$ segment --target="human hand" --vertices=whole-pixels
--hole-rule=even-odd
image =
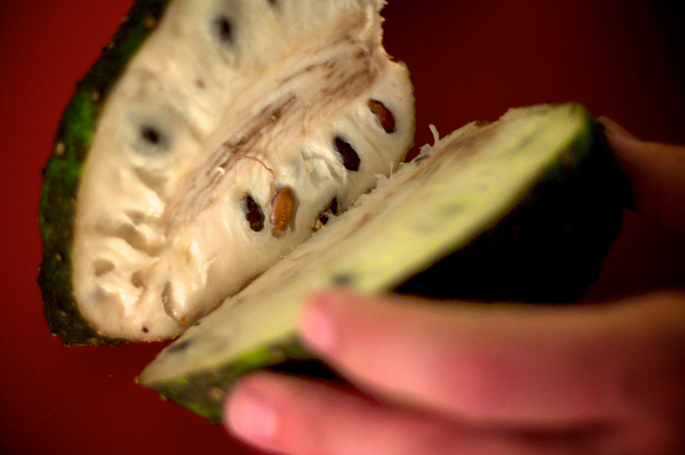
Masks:
[[[418,299],[364,295],[332,290],[313,295],[301,315],[301,335],[308,345],[356,387],[310,381],[261,372],[244,378],[230,393],[225,414],[227,426],[238,436],[266,450],[292,454],[427,454],[458,453],[501,454],[684,454],[685,450],[685,290],[666,290],[593,305],[554,307],[536,307],[524,305],[432,305]],[[605,118],[607,136],[619,162],[633,184],[636,210],[677,232],[685,231],[685,148],[641,142]]]

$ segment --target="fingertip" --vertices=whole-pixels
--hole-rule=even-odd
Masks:
[[[333,290],[320,291],[311,295],[303,309],[300,315],[299,325],[302,337],[304,342],[314,349],[320,352],[330,352],[334,350],[338,342],[339,333],[334,310],[332,308],[336,300],[340,300],[340,293]]]
[[[263,390],[258,381],[248,377],[235,385],[224,402],[223,423],[228,432],[241,439],[264,448],[272,448],[276,446],[281,427],[280,417],[273,399]]]

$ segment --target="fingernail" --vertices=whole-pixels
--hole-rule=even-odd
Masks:
[[[267,396],[246,386],[235,391],[229,402],[227,425],[233,433],[245,439],[264,446],[271,446],[276,439],[280,429],[279,417],[276,408]]]
[[[315,349],[324,352],[331,352],[337,344],[338,338],[338,333],[334,318],[328,304],[320,299],[316,299],[313,303],[305,307],[301,317],[300,325],[305,342]]]

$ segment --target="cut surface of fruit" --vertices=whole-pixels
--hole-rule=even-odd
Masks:
[[[376,175],[393,171],[413,144],[414,104],[407,68],[391,59],[382,47],[381,0],[280,0],[276,2],[247,0],[138,0],[129,19],[79,88],[66,114],[52,156],[45,171],[46,181],[41,201],[41,225],[44,235],[45,254],[39,281],[43,290],[48,322],[67,344],[95,344],[164,339],[176,336],[314,233],[329,217],[347,209],[357,197],[375,186]],[[107,90],[93,90],[93,78],[106,81]],[[102,66],[120,68],[108,82]],[[69,132],[82,131],[77,142]]]
[[[141,374],[138,381],[213,421],[219,421],[222,396],[235,380],[248,371],[313,357],[297,342],[296,317],[306,296],[315,289],[342,284],[366,292],[402,291],[425,295],[476,298],[482,296],[516,300],[536,299],[567,300],[588,284],[588,276],[595,276],[621,221],[621,179],[593,119],[582,105],[570,103],[559,105],[542,105],[511,110],[495,123],[473,122],[423,150],[419,157],[406,164],[348,211],[325,227],[170,345]],[[494,242],[503,257],[518,255],[519,262],[480,270],[480,288],[472,287],[454,266],[471,245]],[[542,261],[541,276],[531,276],[521,262]],[[527,235],[524,231],[540,226],[555,231],[552,235]],[[517,287],[502,277],[510,274],[516,277]],[[416,278],[430,274],[438,276],[437,281]],[[590,270],[587,274],[567,273],[575,269]],[[467,253],[464,260],[471,261],[478,254]],[[509,229],[519,235],[500,236]],[[517,246],[518,239],[526,239],[524,248]],[[536,251],[551,251],[555,253],[540,256]],[[497,261],[497,256],[486,256],[489,261]],[[555,285],[545,284],[552,277]]]

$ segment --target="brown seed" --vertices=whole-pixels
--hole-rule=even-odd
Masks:
[[[273,208],[272,217],[273,224],[275,232],[283,232],[289,227],[295,218],[296,210],[296,197],[291,187],[285,187],[280,190],[274,198],[272,204]]]
[[[339,136],[334,137],[334,145],[337,152],[341,155],[344,167],[349,170],[355,172],[359,170],[360,166],[360,157],[351,145]]]
[[[377,118],[381,126],[386,133],[390,134],[396,132],[396,126],[394,117],[391,111],[381,102],[373,99],[368,102],[369,109]]]
[[[247,194],[242,200],[246,218],[248,222],[250,227],[253,231],[257,232],[261,231],[264,227],[265,216],[261,208],[258,203],[254,200],[250,194]]]

